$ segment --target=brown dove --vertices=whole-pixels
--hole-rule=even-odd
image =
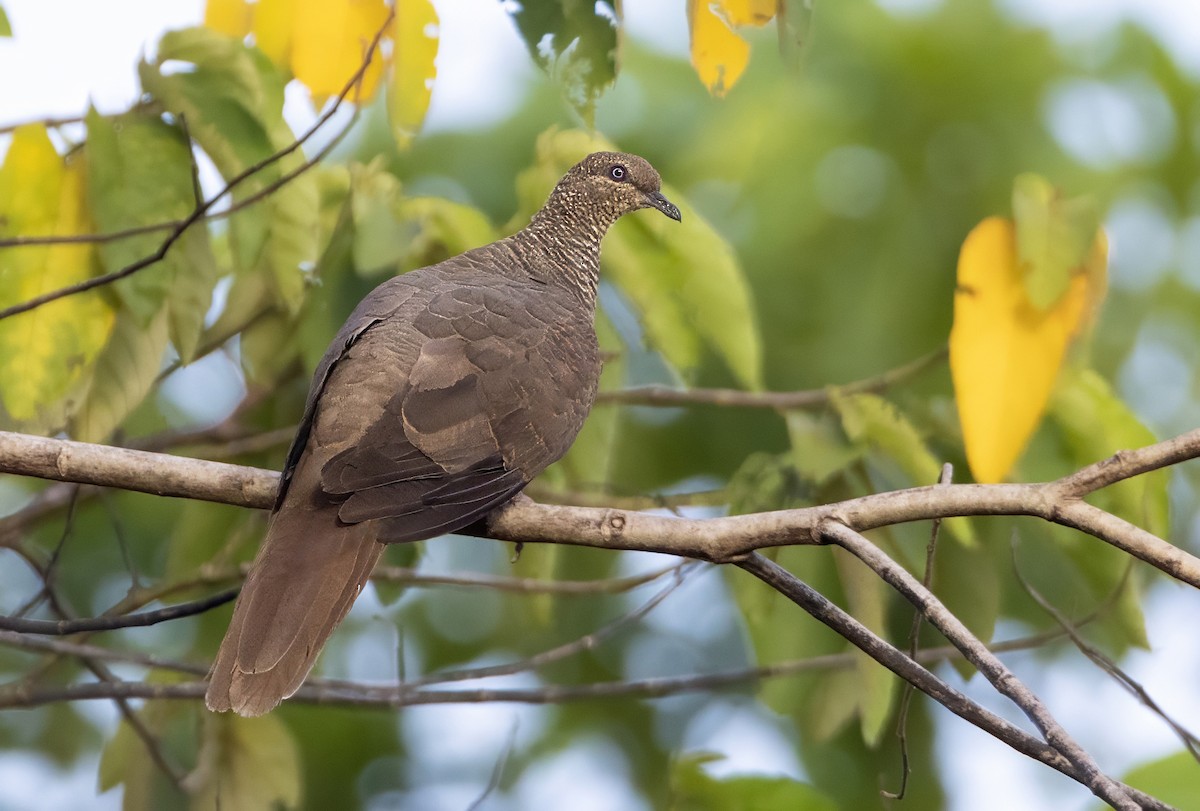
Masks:
[[[681,213],[660,191],[660,176],[645,159],[630,154],[599,151],[571,167],[524,229],[506,238],[383,282],[362,300],[339,331],[316,369],[299,430],[287,457],[266,538],[239,595],[229,627],[210,672],[206,703],[209,709],[255,716],[268,712],[300,688],[327,639],[348,612],[387,544],[422,540],[464,528],[516,496],[529,481],[568,451],[594,401],[601,367],[594,325],[601,241],[609,227],[624,214],[650,207],[677,221]]]

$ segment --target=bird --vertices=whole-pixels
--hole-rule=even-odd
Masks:
[[[681,211],[662,194],[660,174],[643,157],[619,152],[595,152],[569,169],[522,231],[444,261],[387,279],[361,300],[336,335],[315,370],[300,424],[286,459],[265,539],[248,573],[209,674],[205,700],[208,710],[258,717],[298,691],[330,635],[351,609],[387,544],[420,541],[465,528],[516,497],[534,477],[565,454],[579,432],[596,396],[601,364],[594,323],[602,238],[620,216],[651,208],[678,222]]]

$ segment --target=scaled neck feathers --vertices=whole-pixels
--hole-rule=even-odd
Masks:
[[[540,280],[570,288],[590,303],[594,302],[598,285],[600,245],[609,227],[622,215],[613,202],[588,194],[588,188],[569,183],[565,178],[556,187],[545,204],[534,216],[525,228],[510,238],[528,263],[532,274],[549,273],[551,277]]]

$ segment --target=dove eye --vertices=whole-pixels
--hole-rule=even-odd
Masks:
[[[625,180],[627,175],[627,171],[625,167],[620,165],[614,165],[609,170],[609,174],[612,179],[619,182]]]

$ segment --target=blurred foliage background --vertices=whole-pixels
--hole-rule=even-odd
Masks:
[[[1109,297],[1091,334],[1075,347],[1043,422],[1010,479],[1053,479],[1117,450],[1179,433],[1199,424],[1200,200],[1197,190],[1198,79],[1146,29],[1129,23],[1056,37],[1013,4],[978,1],[730,3],[784,14],[764,27],[737,29],[750,45],[745,73],[708,81],[730,44],[707,62],[613,28],[613,6],[527,0],[497,37],[521,36],[542,68],[507,115],[490,125],[410,136],[420,92],[392,78],[338,143],[325,134],[237,187],[234,213],[187,232],[165,261],[119,284],[42,308],[48,322],[0,321],[3,426],[280,468],[317,357],[358,298],[387,276],[446,257],[521,227],[569,163],[605,142],[649,158],[684,211],[683,229],[633,216],[606,241],[601,326],[607,392],[644,384],[782,391],[835,386],[931,359],[876,395],[838,394],[808,410],[623,405],[619,393],[597,407],[575,450],[535,485],[537,498],[608,503],[644,496],[696,516],[806,505],[934,481],[943,460],[968,475],[944,350],[953,315],[956,258],[967,232],[987,215],[1008,215],[1014,177],[1036,171],[1068,193],[1097,199],[1112,244]],[[595,699],[532,707],[485,703],[384,711],[290,705],[257,722],[207,717],[198,703],[149,704],[142,722],[189,781],[174,786],[110,705],[55,705],[0,715],[0,759],[33,752],[57,769],[99,769],[100,806],[209,808],[220,777],[229,807],[464,808],[491,786],[484,808],[899,808],[878,793],[899,784],[896,680],[868,661],[655,699]],[[138,70],[146,96],[125,115],[89,114],[85,129],[16,130],[0,178],[3,237],[114,231],[186,216],[195,203],[185,137],[194,139],[209,192],[295,139],[282,117],[285,80],[303,73],[299,27],[292,46],[252,47],[213,28],[167,33]],[[0,605],[49,617],[189,599],[234,581],[261,538],[264,515],[122,492],[77,494],[9,477],[0,483]],[[1145,609],[1195,611],[1197,599],[1094,540],[1028,520],[996,518],[946,525],[939,548],[933,589],[983,639],[1022,637],[1056,627],[1021,586],[1013,564],[1112,657],[1137,656],[1156,638]],[[327,677],[388,680],[527,657],[583,636],[640,605],[671,578],[618,595],[513,594],[490,588],[412,588],[377,582],[332,641],[318,669]],[[723,671],[847,651],[848,645],[742,574],[708,568],[691,574],[662,605],[591,650],[486,685],[532,688]],[[1087,807],[1084,791],[1033,765],[997,799],[968,777],[947,739],[1011,760],[919,698],[908,717],[909,808]],[[512,550],[480,540],[447,539],[389,551],[389,562],[431,572],[484,572],[556,581],[613,578],[662,566],[652,557],[558,547]],[[162,244],[162,232],[64,254],[64,247],[0,249],[0,306],[126,265]],[[905,639],[912,612],[886,587],[828,549],[779,549],[776,559],[892,641]],[[1056,709],[1136,784],[1191,809],[1197,765],[1168,737],[1143,736],[1145,751],[1123,748],[1120,722],[1084,724],[1080,701]],[[1197,553],[1200,471],[1190,466],[1112,490],[1095,503]],[[164,626],[108,634],[106,644],[199,664],[208,662],[228,619],[228,608]],[[4,687],[92,678],[77,660],[0,647]],[[1078,697],[1103,688],[1060,640],[1013,659],[1036,686],[1063,672]],[[919,573],[928,527],[897,527],[872,539]],[[48,191],[30,203],[18,190],[47,187],[39,161],[55,170],[57,196],[82,172],[87,202],[69,219]],[[1175,684],[1163,703],[1197,709],[1195,680]],[[121,677],[175,680],[178,675],[122,663]],[[269,187],[316,156],[321,143],[330,156],[275,190]],[[22,374],[47,377],[33,401],[17,390]],[[693,36],[708,6],[689,2]],[[76,277],[50,277],[42,267],[75,268]],[[54,595],[38,595],[49,569]]]

